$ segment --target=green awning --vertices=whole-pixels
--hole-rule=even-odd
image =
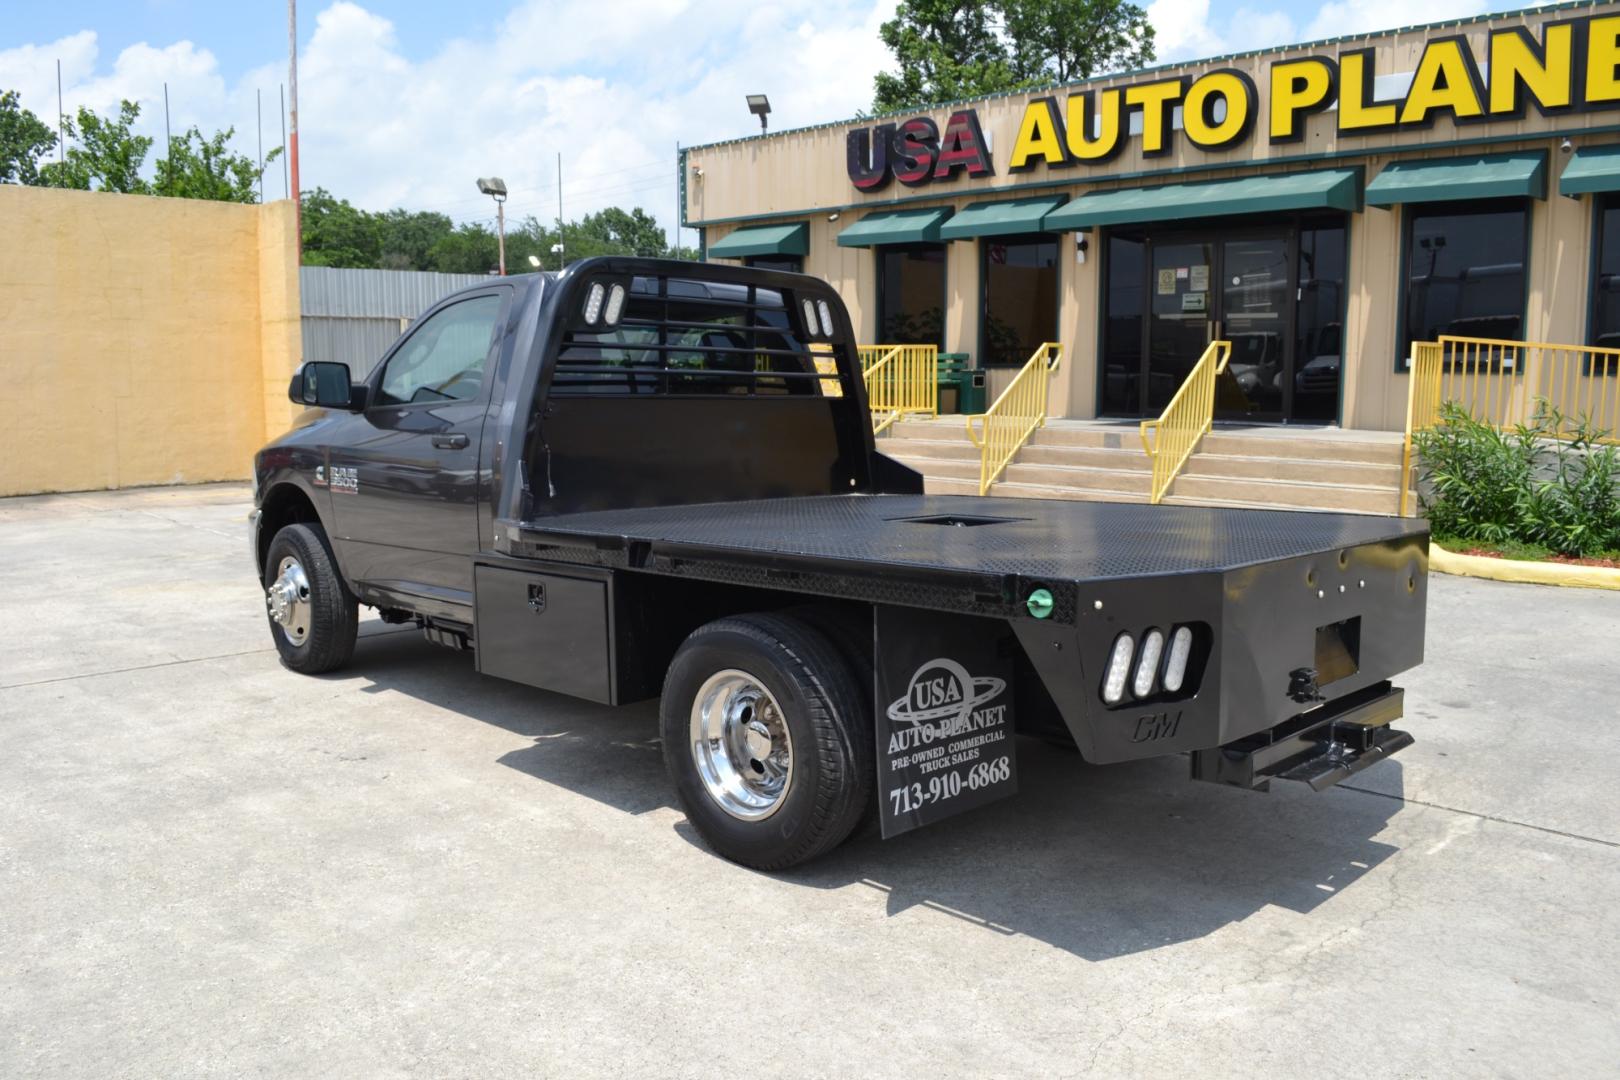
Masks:
[[[707,256],[715,258],[738,258],[761,255],[794,255],[803,256],[808,253],[808,222],[738,228],[707,249]]]
[[[1573,197],[1583,194],[1620,191],[1620,146],[1584,147],[1576,151],[1559,179],[1560,194]]]
[[[940,228],[940,239],[951,240],[1046,231],[1045,218],[1066,200],[1064,196],[1053,196],[999,201],[973,202]]]
[[[1422,161],[1399,161],[1385,167],[1366,189],[1366,202],[1370,205],[1384,207],[1401,204],[1472,199],[1515,197],[1546,198],[1546,153],[1537,151]]]
[[[1191,218],[1319,209],[1360,210],[1361,177],[1355,168],[1323,171],[1263,175],[1233,179],[1115,190],[1086,194],[1052,213],[1044,222],[1048,231],[1084,230],[1096,226],[1143,223]]]
[[[902,210],[872,213],[840,232],[837,238],[837,245],[848,247],[868,247],[882,245],[940,241],[941,226],[953,213],[953,208],[946,207]]]

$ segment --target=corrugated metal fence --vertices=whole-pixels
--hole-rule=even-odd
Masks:
[[[303,361],[333,361],[347,363],[356,380],[364,377],[409,324],[433,303],[456,289],[486,281],[486,276],[424,272],[306,267],[300,267]]]

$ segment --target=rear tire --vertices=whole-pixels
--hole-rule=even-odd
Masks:
[[[279,530],[268,548],[265,571],[267,612],[272,636],[285,667],[303,674],[320,674],[342,668],[352,656],[357,634],[358,604],[339,574],[323,529],[317,524],[291,524]]]
[[[677,651],[666,677],[660,713],[664,757],[676,794],[689,821],[711,848],[727,859],[762,870],[782,870],[822,855],[849,837],[873,797],[875,766],[869,688],[860,687],[851,668],[825,636],[798,620],[775,613],[723,618],[696,630]]]

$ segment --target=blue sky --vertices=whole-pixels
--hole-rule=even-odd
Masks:
[[[741,98],[751,91],[771,94],[775,129],[850,117],[870,100],[872,72],[888,64],[876,27],[893,13],[895,0],[496,0],[452,6],[440,0],[301,0],[299,13],[302,180],[373,209],[394,206],[440,210],[465,221],[492,215],[472,184],[476,175],[500,174],[512,190],[509,215],[556,216],[555,154],[562,153],[564,214],[571,218],[607,205],[641,205],[667,224],[673,216],[674,144],[713,141],[755,131]],[[255,90],[263,94],[266,146],[281,142],[277,95],[286,74],[285,0],[92,0],[76,3],[0,0],[0,88],[18,89],[25,105],[47,119],[56,115],[56,60],[62,61],[66,106],[109,111],[124,96],[142,103],[144,133],[162,135],[164,83],[168,83],[173,127],[236,128],[239,148],[255,152]],[[1154,0],[1146,5],[1159,36],[1159,59],[1172,61],[1498,10],[1480,0],[1431,0],[1420,9],[1398,0]],[[281,170],[267,174],[266,196],[282,196]]]

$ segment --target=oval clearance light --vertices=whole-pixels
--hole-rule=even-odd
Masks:
[[[806,331],[810,335],[815,335],[818,331],[816,311],[813,302],[809,299],[805,299],[802,305]]]
[[[1116,639],[1112,647],[1102,692],[1105,703],[1116,704],[1122,700],[1134,650],[1134,643],[1129,633],[1121,633]]]
[[[1152,629],[1143,637],[1140,655],[1132,688],[1136,697],[1144,698],[1152,694],[1158,673],[1158,665],[1163,653],[1164,635],[1159,629]]]
[[[834,332],[833,321],[829,305],[826,300],[820,300],[818,306],[821,327],[824,335],[831,338]]]
[[[1170,642],[1169,656],[1163,679],[1164,689],[1169,693],[1179,692],[1182,688],[1189,659],[1193,636],[1189,627],[1178,627],[1173,633]]]
[[[587,323],[594,324],[598,322],[606,295],[606,291],[603,285],[598,282],[592,284],[589,288],[583,310],[583,315]]]
[[[616,325],[619,321],[622,314],[626,296],[625,287],[621,284],[614,284],[609,291],[604,314],[604,319],[607,325]]]

